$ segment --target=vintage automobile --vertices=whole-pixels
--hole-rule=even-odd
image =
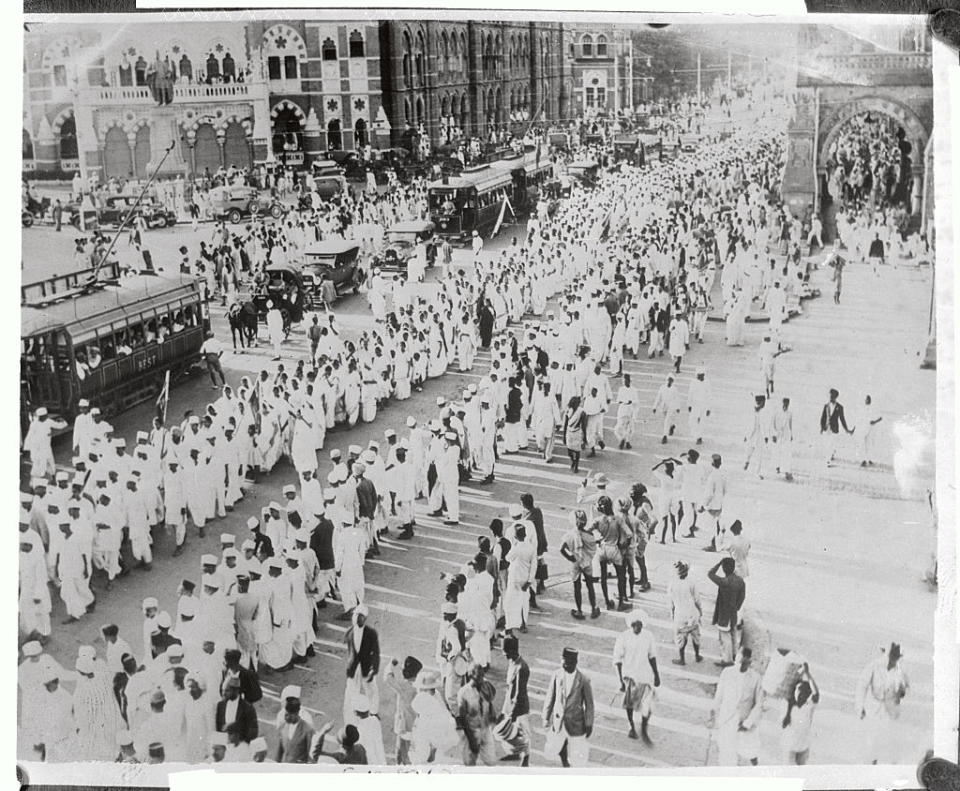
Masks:
[[[276,264],[269,267],[266,272],[268,280],[252,297],[259,318],[265,322],[268,309],[267,302],[271,301],[278,307],[283,318],[284,335],[288,335],[292,324],[302,321],[305,310],[309,308],[310,298],[302,273],[294,266],[289,264]]]
[[[325,289],[330,296],[339,296],[350,291],[357,294],[365,276],[358,266],[359,245],[354,242],[334,239],[315,243],[307,247],[304,256],[305,261],[300,271],[304,288],[312,301],[328,301],[324,294]],[[329,286],[324,286],[324,281],[329,281]]]
[[[219,220],[225,219],[234,224],[238,223],[245,217],[253,217],[268,214],[276,220],[284,214],[284,207],[280,202],[268,194],[262,194],[256,188],[243,186],[233,187],[221,187],[211,191],[211,206],[214,217]]]
[[[576,160],[568,165],[567,170],[569,178],[578,180],[583,186],[590,188],[596,185],[598,176],[599,166],[597,163],[591,160]]]
[[[395,224],[388,229],[386,235],[387,239],[386,244],[374,259],[374,265],[384,269],[406,271],[409,260],[413,255],[417,239],[424,240],[426,248],[426,258],[428,267],[434,267],[437,251],[436,245],[433,241],[435,237],[435,226],[433,222],[427,221],[408,221]]]
[[[150,198],[145,198],[136,206],[137,197],[133,195],[111,195],[106,198],[104,204],[98,211],[98,218],[101,225],[119,227],[127,217],[131,210],[136,205],[134,212],[143,216],[148,228],[162,228],[176,224],[177,220],[175,212]],[[133,224],[135,217],[131,217],[128,226]]]

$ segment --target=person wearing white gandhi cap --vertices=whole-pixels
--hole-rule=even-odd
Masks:
[[[274,354],[273,361],[277,361],[281,359],[281,344],[284,339],[283,322],[283,318],[281,312],[272,300],[268,300],[266,304],[267,309],[266,318],[267,327]]]
[[[23,449],[29,453],[31,464],[31,475],[35,477],[50,477],[56,473],[56,465],[51,445],[52,436],[54,432],[66,428],[68,424],[64,421],[56,418],[51,419],[46,408],[42,406],[36,410],[23,443]]]
[[[302,688],[297,685],[286,685],[283,689],[280,695],[280,708],[275,719],[275,726],[278,731],[283,727],[284,721],[285,707],[288,702],[293,701],[301,705],[299,713],[302,720],[311,727],[315,727],[311,714],[302,704]]]

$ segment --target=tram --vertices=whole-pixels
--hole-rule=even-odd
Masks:
[[[117,265],[104,264],[99,270],[89,269],[27,285],[21,288],[21,427],[25,433],[31,413],[41,406],[70,423],[77,413],[79,399],[86,398],[106,415],[115,415],[157,395],[169,370],[171,383],[186,374],[200,359],[200,350],[210,326],[207,305],[203,299],[200,281],[188,276],[131,275],[121,278]]]
[[[545,154],[539,157],[533,152],[526,152],[465,169],[457,176],[446,176],[428,184],[428,201],[431,218],[439,235],[465,244],[475,230],[481,235],[488,233],[496,223],[503,208],[504,199],[509,200],[515,216],[527,214],[535,207],[544,184],[552,179],[552,164]]]

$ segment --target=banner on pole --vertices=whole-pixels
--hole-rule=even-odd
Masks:
[[[169,398],[170,373],[168,369],[165,374],[164,384],[156,400],[157,416],[165,427],[167,410]]]
[[[504,220],[506,211],[508,208],[512,218],[517,219],[508,198],[505,197],[503,201],[498,219],[489,238],[492,239],[496,236]]]

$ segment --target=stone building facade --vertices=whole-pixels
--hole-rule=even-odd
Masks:
[[[136,20],[119,24],[35,23],[25,35],[23,137],[24,170],[29,174],[68,177],[75,171],[100,177],[145,177],[158,166],[161,175],[200,174],[223,166],[281,162],[296,166],[326,156],[327,150],[411,145],[411,137],[421,132],[433,146],[449,141],[455,133],[487,137],[492,130],[524,131],[531,123],[565,118],[578,107],[571,104],[563,25],[553,23],[392,20],[355,22],[300,19],[271,19],[254,21],[192,21],[181,23]]]
[[[380,24],[381,62],[386,112],[395,145],[408,145],[412,135],[425,135],[433,145],[448,142],[456,134],[485,137],[493,130],[504,128],[522,129],[531,122],[558,118],[564,101],[563,86],[562,25],[551,23],[444,21],[399,21]]]

